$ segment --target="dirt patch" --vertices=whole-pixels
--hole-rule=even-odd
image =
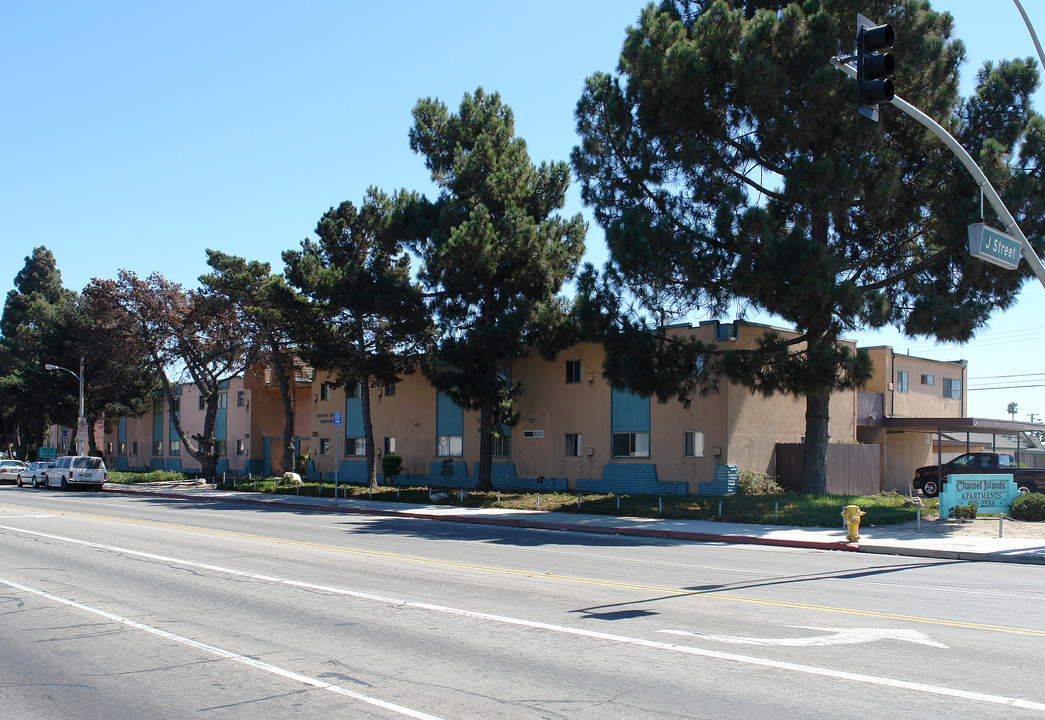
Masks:
[[[978,518],[974,520],[957,520],[950,518],[923,518],[921,522],[921,535],[926,536],[952,537],[959,536],[999,537],[999,518]],[[1019,538],[1045,539],[1045,522],[1025,522],[1006,518],[1000,522],[1002,537]],[[917,521],[912,521],[895,527],[896,529],[918,534]]]

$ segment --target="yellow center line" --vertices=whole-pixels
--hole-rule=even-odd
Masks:
[[[826,612],[950,627],[1040,637],[1045,637],[1045,631],[1014,627],[901,614],[781,600],[766,599],[704,590],[698,591],[651,585],[603,580],[545,572],[538,572],[384,552],[272,537],[238,532],[147,520],[123,518],[71,511],[42,510],[22,508],[0,508],[1,509],[52,515],[61,515],[134,524],[223,536],[256,541],[346,553],[368,557],[515,576],[657,593],[674,597],[696,597],[770,606]]]

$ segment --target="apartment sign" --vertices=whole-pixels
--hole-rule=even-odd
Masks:
[[[1012,474],[949,474],[939,490],[939,514],[941,518],[948,517],[955,506],[976,505],[978,513],[1006,513],[1018,494],[1018,487]]]
[[[968,225],[969,245],[970,254],[984,261],[1009,269],[1017,269],[1022,255],[1022,245],[1019,239],[981,223]]]

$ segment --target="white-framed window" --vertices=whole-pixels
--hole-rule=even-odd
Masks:
[[[169,456],[180,456],[180,440],[170,440],[168,448],[168,452]]]
[[[385,397],[391,397],[396,395],[397,382],[384,383],[383,393]]]
[[[153,456],[162,456],[163,452],[163,440],[158,440],[153,442]]]
[[[319,454],[322,456],[326,456],[330,454],[330,438],[320,438],[319,443]]]
[[[364,456],[366,452],[364,437],[347,437],[345,440],[345,456]]]
[[[386,455],[395,454],[396,450],[396,438],[393,436],[389,436],[384,438],[384,454]]]
[[[577,457],[581,456],[582,440],[582,433],[565,433],[565,457]]]
[[[683,456],[688,458],[693,457],[704,457],[704,431],[684,431],[684,439]]]
[[[581,382],[582,370],[582,361],[578,359],[576,360],[566,360],[566,373],[565,382],[568,384],[575,384]]]
[[[459,435],[441,435],[437,437],[437,446],[436,457],[459,457],[463,456],[463,436]]]
[[[320,385],[319,399],[325,401],[331,399],[331,387],[330,383],[324,382]]]
[[[934,375],[928,374],[921,374],[921,384],[927,386],[934,386]]]
[[[904,393],[908,392],[908,371],[898,371],[897,373],[896,388],[897,392]]]
[[[227,408],[227,392],[222,392],[218,394],[218,409]]]
[[[245,439],[236,439],[236,455],[241,456],[245,454]]]
[[[494,436],[492,453],[493,457],[510,457],[511,449],[510,432],[505,432],[498,435]]]
[[[943,380],[943,396],[946,398],[957,399],[961,399],[961,380],[954,378],[945,378]]]
[[[619,432],[612,435],[612,455],[615,457],[649,457],[649,432]]]
[[[245,407],[245,391],[239,390],[236,394],[236,401],[237,407]]]

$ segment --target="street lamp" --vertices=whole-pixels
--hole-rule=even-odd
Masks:
[[[49,371],[63,371],[72,375],[78,379],[79,385],[79,410],[77,430],[77,452],[79,456],[84,456],[84,445],[86,432],[86,422],[84,404],[84,377],[83,373],[84,361],[82,356],[80,362],[80,372],[78,374],[66,368],[52,364],[45,364],[45,369]],[[81,426],[85,432],[80,431]]]

